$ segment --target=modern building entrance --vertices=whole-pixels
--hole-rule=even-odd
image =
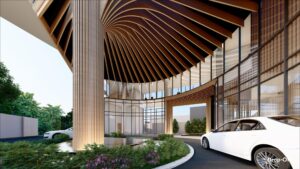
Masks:
[[[175,106],[190,105],[195,104],[206,103],[206,130],[207,132],[214,128],[215,124],[214,114],[215,107],[214,109],[214,105],[215,85],[216,81],[212,81],[208,83],[185,93],[168,97],[165,98],[165,133],[169,134],[173,134],[173,128],[172,124],[173,120],[173,107]]]

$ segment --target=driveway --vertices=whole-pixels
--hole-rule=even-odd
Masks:
[[[235,157],[226,154],[211,150],[206,150],[202,148],[201,147],[199,143],[199,139],[186,139],[178,138],[184,140],[184,142],[190,145],[194,148],[195,153],[194,155],[189,161],[178,167],[175,169],[257,169],[257,168],[254,163]]]

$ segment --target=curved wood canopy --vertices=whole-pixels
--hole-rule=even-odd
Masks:
[[[105,79],[127,82],[141,83],[162,80],[179,74],[195,65],[201,61],[204,61],[206,57],[211,56],[216,48],[221,47],[223,42],[228,38],[230,38],[237,27],[243,26],[244,20],[250,12],[257,12],[258,4],[256,0],[245,0],[242,2],[227,0],[215,0],[211,1],[207,0],[108,0],[101,17],[104,26],[105,36],[104,40],[105,58]],[[72,68],[72,47],[73,33],[72,18],[73,18],[71,0],[45,0],[43,7],[47,9],[39,10],[38,15],[44,25],[70,68]]]

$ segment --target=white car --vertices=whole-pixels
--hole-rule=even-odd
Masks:
[[[71,138],[73,138],[73,132],[72,128],[67,128],[69,129],[63,130],[49,131],[45,133],[44,134],[44,138],[47,139],[53,139],[57,136],[61,134],[63,134],[67,135]]]
[[[255,117],[236,120],[227,123],[217,129],[205,134],[201,138],[201,144],[203,148],[216,150],[228,154],[245,159],[250,161],[254,161],[259,168],[266,169],[286,169],[291,167],[294,169],[300,169],[300,116],[277,116],[275,117]]]

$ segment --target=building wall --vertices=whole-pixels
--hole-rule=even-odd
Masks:
[[[24,137],[33,136],[37,136],[38,134],[38,119],[26,117],[11,115],[5,114],[1,114],[0,112],[0,139],[9,138]]]
[[[206,116],[205,112],[206,114],[206,106],[200,106],[198,107],[191,107],[190,110],[190,121],[192,121],[194,119],[202,119]]]

